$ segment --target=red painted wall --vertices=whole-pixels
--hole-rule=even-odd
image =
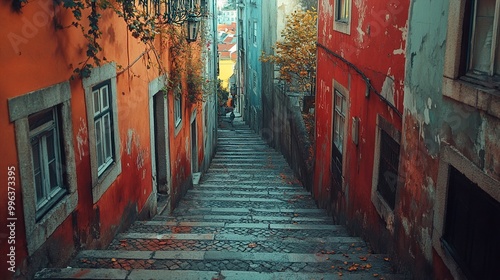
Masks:
[[[21,278],[31,278],[34,272],[44,266],[61,265],[79,248],[101,248],[107,245],[119,229],[127,226],[142,211],[149,211],[148,199],[152,194],[148,84],[159,76],[156,68],[148,69],[143,54],[146,46],[130,35],[122,19],[108,13],[103,15],[100,24],[103,34],[100,42],[103,49],[101,55],[121,66],[117,70],[117,100],[122,172],[97,203],[93,204],[89,144],[89,135],[83,85],[79,77],[71,81],[71,101],[74,149],[76,161],[78,204],[74,213],[67,218],[31,258],[27,258],[21,188],[29,188],[20,181],[20,176],[16,175],[16,217],[15,246],[17,275]],[[0,191],[0,223],[7,221],[7,168],[12,166],[19,170],[14,124],[9,119],[8,99],[50,86],[70,79],[74,66],[85,59],[85,41],[80,30],[74,28],[56,29],[53,24],[54,13],[63,26],[69,26],[73,19],[65,9],[54,8],[50,0],[31,1],[22,8],[22,12],[17,13],[12,10],[9,2],[0,2],[0,36],[5,39],[0,42],[0,128],[1,133],[0,158],[0,180],[2,187]],[[196,106],[184,106],[183,126],[176,137],[171,136],[170,148],[173,188],[177,189],[191,178],[190,159],[190,132],[189,117]],[[7,230],[4,226],[0,231],[0,270],[4,273],[8,270],[5,258],[8,252]],[[203,148],[202,111],[198,109],[197,121],[198,129],[198,161],[203,161]],[[163,64],[168,64],[168,41],[166,46],[157,45],[164,58]],[[173,100],[169,95],[170,130],[173,136]],[[14,275],[8,273],[7,280]],[[135,64],[130,63],[139,58]]]
[[[350,35],[334,30],[333,26],[334,18],[334,0],[320,0],[318,7],[318,48],[316,114],[316,153],[313,194],[321,206],[329,208],[339,223],[348,220],[351,230],[364,233],[376,248],[383,248],[389,245],[384,237],[388,234],[385,223],[380,217],[371,201],[372,178],[373,172],[377,113],[401,132],[402,118],[375,94],[374,90],[370,90],[369,97],[365,97],[366,83],[359,71],[368,78],[374,89],[379,92],[393,84],[394,104],[399,112],[403,112],[403,82],[404,76],[406,35],[409,1],[402,0],[384,1],[352,1]],[[333,107],[333,80],[348,90],[345,138],[343,156],[343,173],[344,181],[341,189],[336,190],[332,189],[331,159],[332,151]],[[359,145],[353,144],[351,128],[353,116],[359,118]],[[338,58],[332,52],[342,57]]]

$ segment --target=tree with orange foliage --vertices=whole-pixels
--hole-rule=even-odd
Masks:
[[[280,75],[280,79],[284,80],[291,85],[296,85],[299,91],[306,91],[310,89],[313,84],[316,73],[316,49],[317,27],[317,13],[315,9],[305,10],[298,10],[287,16],[287,22],[284,29],[281,33],[283,40],[278,42],[273,47],[275,54],[267,54],[263,53],[260,60],[264,62],[274,63],[279,66]]]

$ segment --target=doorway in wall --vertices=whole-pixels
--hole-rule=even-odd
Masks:
[[[197,131],[196,118],[193,118],[193,120],[191,123],[191,169],[193,174],[198,172],[198,158],[197,139]]]
[[[168,209],[170,204],[170,186],[169,177],[170,166],[168,140],[168,123],[166,98],[163,92],[161,90],[152,96],[150,110],[151,108],[151,145],[152,167],[153,188],[156,190],[157,196],[158,213],[163,212],[163,210]]]

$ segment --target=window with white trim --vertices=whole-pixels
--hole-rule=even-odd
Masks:
[[[90,77],[83,79],[83,84],[85,91],[85,96],[87,111],[88,134],[92,181],[93,186],[92,190],[93,202],[96,203],[113,183],[121,172],[120,136],[119,132],[118,119],[116,76],[116,63],[109,63],[92,69]]]
[[[113,140],[113,120],[110,96],[110,82],[109,80],[96,86],[93,89],[92,95],[94,107],[94,119],[96,144],[98,168],[98,173],[99,177],[114,161]]]
[[[333,134],[334,138],[333,140],[335,145],[339,151],[343,151],[344,135],[345,122],[346,110],[346,98],[339,90],[335,89],[334,102],[334,132]]]
[[[480,0],[474,1],[474,5],[471,9],[472,17],[471,28],[472,34],[468,49],[469,65],[469,71],[476,75],[487,76],[496,76],[500,75],[500,59],[499,34],[500,0]]]
[[[351,4],[352,0],[335,0],[334,10],[335,8],[334,14],[333,27],[335,31],[338,31],[346,34],[350,34],[351,12]]]
[[[486,112],[500,119],[500,112],[490,104],[495,104],[499,101],[500,86],[500,0],[456,0],[449,3],[447,36],[443,78],[443,95]]]
[[[28,119],[30,132],[30,142],[33,161],[33,166],[34,186],[36,194],[35,198],[36,204],[36,220],[40,219],[61,197],[65,195],[66,189],[63,183],[63,171],[64,164],[61,156],[60,133],[58,111],[56,107],[55,107],[30,115]]]
[[[18,155],[20,181],[22,185],[22,203],[24,218],[27,251],[30,256],[44,244],[54,232],[69,216],[76,208],[78,201],[75,156],[74,152],[71,107],[71,94],[69,82],[64,82],[53,86],[8,99],[10,121],[15,123],[16,143]]]
[[[347,23],[349,21],[350,13],[351,1],[349,0],[336,0],[336,8],[335,19],[336,21],[345,22]]]

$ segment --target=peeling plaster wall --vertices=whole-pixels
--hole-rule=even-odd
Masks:
[[[402,262],[409,264],[414,268],[415,277],[420,279],[432,277],[441,279],[445,277],[452,278],[448,270],[432,246],[433,215],[435,210],[438,167],[440,160],[440,146],[444,143],[450,144],[486,174],[498,181],[500,177],[499,161],[500,157],[499,132],[500,120],[487,113],[444,96],[442,91],[447,35],[449,0],[432,1],[428,0],[420,0],[411,2],[409,29],[408,34],[404,105],[405,108],[400,171],[402,182],[398,192],[395,236],[398,241],[397,250]]]
[[[362,235],[367,238],[377,252],[395,252],[395,221],[391,218],[383,218],[372,201],[372,185],[376,154],[379,148],[376,144],[377,130],[377,117],[382,117],[397,134],[402,131],[403,120],[389,104],[393,105],[399,112],[403,112],[406,47],[408,35],[408,22],[409,0],[374,1],[353,0],[350,21],[350,25],[339,28],[339,23],[334,24],[335,5],[333,0],[319,0],[318,40],[319,44],[317,52],[318,61],[315,132],[316,142],[314,170],[313,196],[321,207],[327,208],[336,222],[347,224],[351,232]],[[334,88],[345,93],[347,103],[342,154],[342,178],[339,184],[334,184],[332,160],[334,115]],[[388,103],[382,101],[371,88],[366,97],[367,87],[366,80],[359,72],[363,73],[374,89],[387,99]],[[359,120],[357,145],[353,140],[353,118]],[[352,64],[345,63],[342,58]]]

